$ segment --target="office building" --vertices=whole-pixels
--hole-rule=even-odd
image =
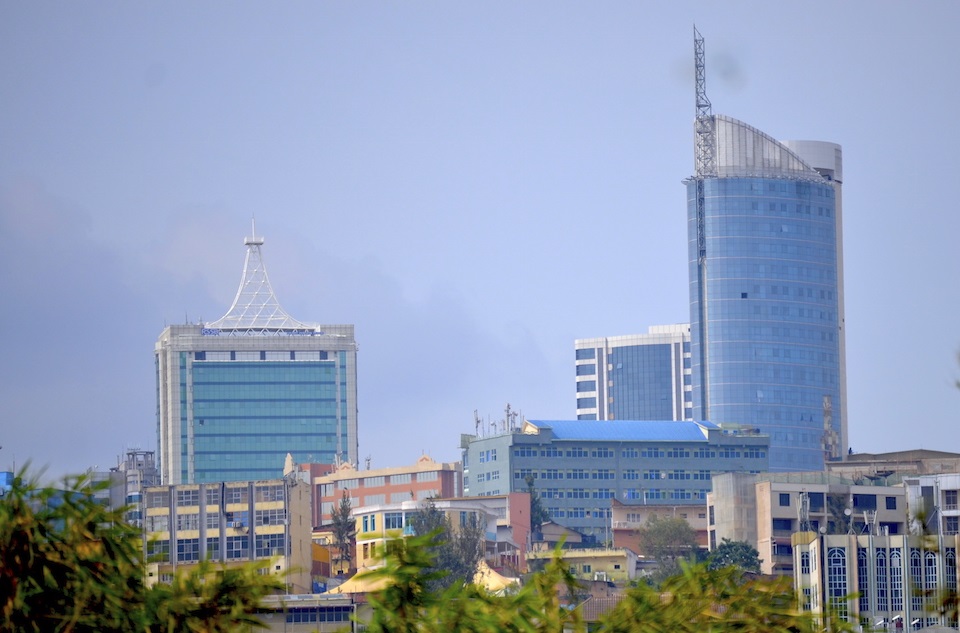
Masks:
[[[651,326],[646,334],[582,339],[575,340],[577,408],[577,420],[692,420],[690,329],[688,324]]]
[[[552,521],[603,542],[611,541],[611,499],[616,499],[643,504],[673,506],[704,505],[714,474],[731,471],[758,472],[767,470],[769,438],[749,430],[722,429],[710,423],[678,421],[551,421],[525,420],[519,430],[484,437],[464,436],[462,444],[464,495],[479,496],[528,491],[531,480]]]
[[[955,472],[905,477],[904,482],[907,492],[911,518],[915,531],[928,534],[957,535],[960,531],[960,474]]]
[[[257,480],[280,477],[288,452],[298,463],[357,461],[357,350],[353,325],[320,325],[298,322],[283,310],[275,296],[265,269],[261,249],[264,239],[255,236],[245,240],[247,252],[240,286],[232,306],[222,318],[208,323],[169,326],[162,332],[155,347],[159,465],[164,484]]]
[[[149,487],[145,489],[144,533],[146,550],[150,561],[147,569],[148,583],[170,582],[178,570],[197,566],[202,559],[233,565],[258,561],[265,565],[265,570],[284,579],[288,593],[304,594],[311,592],[311,538],[309,485],[294,478],[278,479],[263,481],[205,483]]]
[[[781,471],[823,470],[825,460],[841,458],[848,446],[845,393],[841,215],[842,159],[839,144],[811,141],[781,142],[742,121],[713,113],[704,88],[703,39],[696,36],[697,110],[695,129],[695,175],[686,180],[691,324],[693,418],[722,425],[733,423],[755,427],[770,436],[770,469]]]

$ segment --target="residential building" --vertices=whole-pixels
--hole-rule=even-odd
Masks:
[[[342,463],[333,472],[313,478],[314,512],[314,526],[318,527],[329,522],[333,511],[340,503],[344,492],[348,494],[353,508],[396,503],[413,500],[418,501],[430,498],[450,498],[462,496],[462,474],[460,462],[440,463],[423,454],[412,466],[359,470],[349,462]]]
[[[705,503],[669,505],[645,505],[636,500],[623,501],[612,498],[611,503],[613,547],[627,548],[638,553],[642,551],[639,541],[638,530],[654,515],[660,518],[677,518],[685,520],[695,532],[698,545],[704,549],[708,548],[707,509]]]
[[[796,473],[728,473],[713,477],[713,491],[707,495],[708,535],[710,550],[714,549],[725,539],[748,542],[759,551],[762,573],[788,575],[794,572],[790,541],[793,533],[806,530],[831,534],[862,534],[871,532],[888,535],[901,535],[908,532],[908,510],[906,490],[900,485],[874,485],[870,480],[860,483],[825,473],[800,472]]]
[[[843,179],[841,147],[835,143],[811,141],[780,141],[740,120],[713,113],[704,88],[703,40],[696,34],[697,110],[695,125],[695,174],[686,180],[691,333],[693,419],[753,426],[770,435],[770,469],[777,471],[822,471],[825,460],[841,458],[848,446],[846,417],[841,184]]]
[[[163,330],[155,346],[157,386],[157,429],[161,477],[164,484],[205,483],[267,479],[280,476],[288,452],[299,463],[353,461],[357,459],[357,420],[356,345],[353,325],[321,325],[299,322],[284,311],[274,295],[262,258],[263,239],[255,235],[245,240],[247,250],[244,269],[237,295],[227,313],[216,321],[199,324],[172,325]]]
[[[794,582],[801,609],[822,617],[829,613],[870,631],[913,631],[935,627],[958,628],[956,614],[940,614],[940,602],[944,591],[957,592],[957,554],[960,539],[958,535],[942,535],[938,538],[904,534],[888,535],[873,532],[866,534],[821,534],[815,530],[792,534]]]
[[[575,341],[577,408],[577,420],[692,420],[690,324],[651,326],[647,334],[581,339]]]
[[[290,593],[303,594],[311,592],[311,556],[310,487],[295,478],[259,481],[169,485],[150,487],[145,490],[144,534],[146,551],[151,561],[148,565],[148,583],[169,582],[178,569],[195,566],[203,559],[230,565],[261,561],[269,572],[283,577]]]
[[[594,548],[570,549],[561,550],[563,561],[569,565],[570,571],[579,581],[603,581],[624,584],[637,578],[638,557],[636,553],[627,548]],[[535,570],[540,569],[554,556],[554,552],[538,550],[530,552],[527,556],[531,568]]]
[[[481,496],[528,491],[531,481],[552,521],[590,536],[601,543],[611,541],[611,499],[654,505],[674,506],[704,503],[714,474],[731,471],[759,472],[767,470],[769,438],[750,429],[722,429],[708,422],[614,420],[608,421],[553,421],[525,420],[519,430],[485,437],[464,436],[462,443],[464,495]]]
[[[358,570],[377,568],[383,565],[387,542],[393,539],[414,535],[413,519],[423,506],[423,501],[408,500],[403,502],[373,505],[356,508],[352,513],[356,520],[357,531],[356,540],[356,566]],[[496,542],[497,534],[497,515],[480,499],[441,499],[432,501],[436,507],[446,515],[455,530],[471,521],[477,521],[483,528],[485,539],[485,552],[489,552]]]

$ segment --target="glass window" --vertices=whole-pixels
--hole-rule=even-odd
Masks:
[[[790,493],[779,493],[779,505],[782,507],[790,507]]]
[[[591,359],[596,359],[596,348],[589,348],[587,349],[576,349],[576,360]]]
[[[887,510],[897,510],[897,498],[894,496],[886,496],[885,501],[885,506]]]

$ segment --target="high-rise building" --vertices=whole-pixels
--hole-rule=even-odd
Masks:
[[[686,180],[691,324],[693,418],[723,425],[735,424],[758,428],[771,437],[770,469],[783,471],[822,470],[825,459],[839,458],[847,448],[841,234],[841,147],[833,143],[810,141],[781,142],[741,121],[712,113],[704,88],[703,40],[695,33],[697,70],[696,175]]]
[[[581,339],[575,341],[577,405],[577,420],[692,420],[690,330],[689,324],[650,326],[647,334]]]
[[[167,326],[155,345],[158,444],[161,477],[164,484],[259,480],[280,477],[288,452],[298,463],[356,461],[358,452],[357,425],[356,345],[353,325],[314,325],[295,320],[278,304],[264,267],[261,250],[263,239],[255,236],[245,240],[247,251],[241,283],[232,306],[222,318],[210,323]]]

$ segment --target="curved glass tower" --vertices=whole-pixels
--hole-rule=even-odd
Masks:
[[[783,471],[823,469],[824,460],[839,457],[847,447],[845,407],[841,227],[842,152],[837,144],[811,141],[780,142],[741,121],[709,113],[709,100],[702,109],[698,84],[697,174],[686,181],[687,191],[691,324],[693,417],[726,426],[756,427],[771,437],[769,469]]]

